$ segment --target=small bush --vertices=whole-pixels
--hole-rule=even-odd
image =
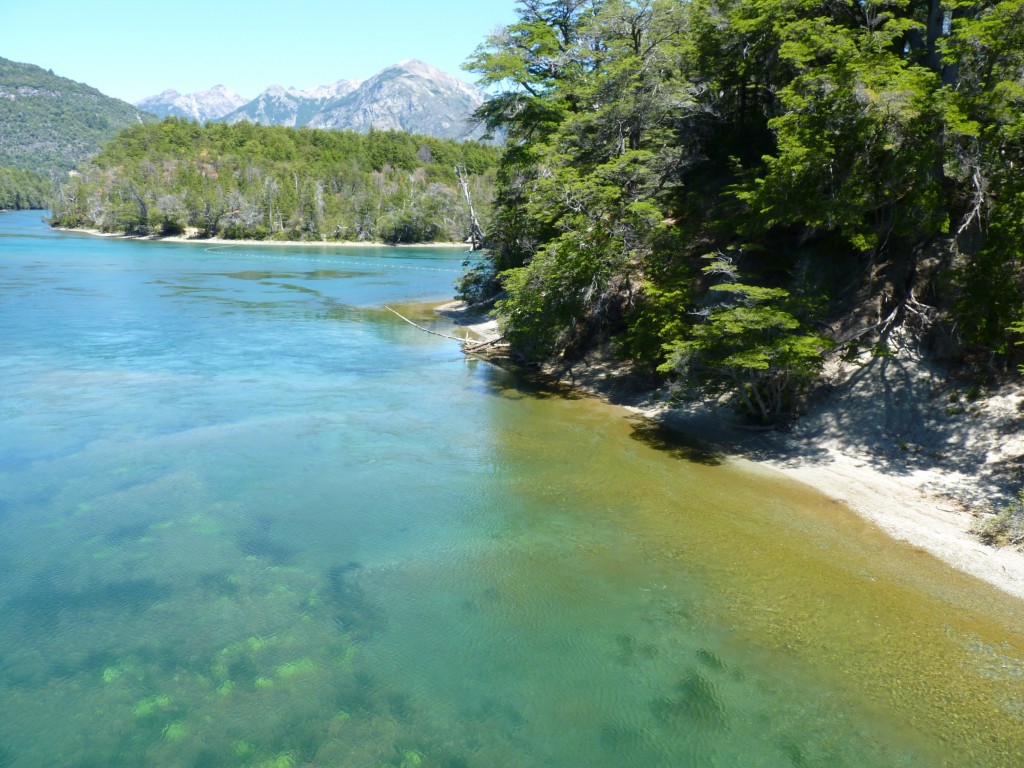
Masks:
[[[1024,547],[1024,489],[1022,489],[1017,498],[1008,504],[995,510],[993,514],[987,515],[974,526],[973,531],[986,543],[999,546],[1007,545],[1019,548]]]
[[[492,264],[488,261],[483,261],[472,264],[467,260],[462,265],[467,268],[465,273],[453,283],[457,297],[469,304],[474,304],[482,301],[494,295],[501,288]]]

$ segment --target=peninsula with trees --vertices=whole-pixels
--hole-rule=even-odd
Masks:
[[[469,190],[482,204],[490,198],[500,149],[474,141],[461,142],[394,131],[328,131],[257,125],[246,122],[201,124],[172,116],[157,124],[138,126],[122,133],[57,189],[52,221],[55,226],[134,235],[220,237],[231,239],[307,241],[366,241],[406,243],[464,240],[470,230],[469,204],[458,182],[456,169],[463,169]]]

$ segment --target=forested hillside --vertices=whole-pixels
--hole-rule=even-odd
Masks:
[[[757,419],[769,422],[794,409],[828,354],[885,353],[892,333],[907,330],[936,356],[966,361],[980,371],[1007,365],[1024,328],[1021,261],[1024,239],[1024,1],[941,3],[937,0],[844,3],[780,0],[522,0],[517,21],[481,44],[467,66],[500,92],[477,111],[490,127],[507,131],[508,146],[499,170],[490,261],[466,279],[465,294],[480,298],[501,287],[508,293],[497,305],[508,338],[520,356],[531,361],[573,355],[606,339],[642,369],[669,374],[699,393],[729,392]]]
[[[125,102],[105,96],[96,89],[60,76],[36,66],[0,58],[0,165],[37,171],[46,174],[56,172],[62,174],[95,154],[103,143],[112,138],[123,128],[146,121],[155,122],[156,118],[140,111]]]
[[[305,240],[371,240],[397,243],[464,240],[470,232],[467,206],[455,173],[458,166],[465,169],[475,205],[486,213],[500,150],[491,146],[388,131],[373,131],[367,134],[254,125],[250,123],[204,125],[170,117],[157,125],[138,126],[122,133],[59,189],[52,222],[59,226],[96,228],[107,232],[174,235],[195,228],[199,235],[235,238]]]
[[[44,209],[48,207],[53,184],[49,178],[38,173],[26,170],[0,167],[0,210]]]

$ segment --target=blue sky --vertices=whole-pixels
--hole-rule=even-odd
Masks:
[[[38,2],[5,2],[0,19],[0,56],[54,70],[56,74],[92,85],[108,95],[134,102],[171,87],[185,94],[221,84],[250,99],[270,84],[308,88],[343,79],[362,79],[397,61],[415,57],[472,83],[474,76],[460,70],[461,65],[488,33],[515,20],[515,0],[275,0],[173,0],[164,4],[131,0],[46,0]]]

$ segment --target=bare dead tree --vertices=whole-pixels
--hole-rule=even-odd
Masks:
[[[480,226],[476,216],[470,192],[468,174],[464,166],[458,164],[455,169],[463,194],[468,206],[470,222],[470,234],[471,250],[475,251],[483,248],[485,240],[484,232]]]

